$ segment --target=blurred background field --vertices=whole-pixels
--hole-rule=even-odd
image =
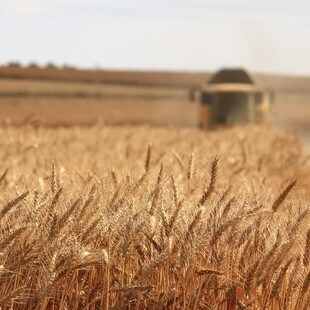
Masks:
[[[114,71],[99,71],[68,69],[12,68],[3,66],[0,70],[0,100],[1,108],[0,123],[21,124],[28,122],[50,126],[75,124],[88,125],[100,122],[110,125],[135,124],[143,124],[196,127],[199,113],[199,98],[191,98],[191,93],[209,78],[210,73],[193,73]],[[298,134],[304,143],[306,152],[309,150],[310,138],[310,78],[273,75],[257,75],[261,82],[268,87],[272,95],[271,114],[271,125],[276,127],[285,129]]]

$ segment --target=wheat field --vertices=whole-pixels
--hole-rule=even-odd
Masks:
[[[276,130],[252,126],[206,132],[195,129],[155,128],[143,126],[108,127],[98,124],[90,127],[50,128],[28,126],[0,128],[0,188],[0,309],[289,309],[310,309],[310,283],[309,174],[308,160],[302,156],[300,144],[296,137]]]

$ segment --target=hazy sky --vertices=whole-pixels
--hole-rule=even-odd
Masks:
[[[258,72],[310,75],[310,1],[302,0],[234,0],[59,0],[0,0],[0,64],[15,60],[25,64],[33,61],[43,65],[50,61],[59,65],[66,64],[89,68],[141,69],[190,70],[212,70],[225,66],[243,66]]]

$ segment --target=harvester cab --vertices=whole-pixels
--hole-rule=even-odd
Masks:
[[[266,88],[261,85],[260,82],[244,69],[222,69],[214,74],[207,82],[201,85],[199,92],[200,96],[199,123],[200,127],[205,128],[210,127],[225,126],[248,123],[269,123],[270,95]]]

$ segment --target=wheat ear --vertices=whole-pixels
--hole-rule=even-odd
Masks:
[[[295,186],[297,184],[297,180],[294,180],[285,188],[274,202],[272,206],[272,209],[275,213],[284,201],[290,192]]]

